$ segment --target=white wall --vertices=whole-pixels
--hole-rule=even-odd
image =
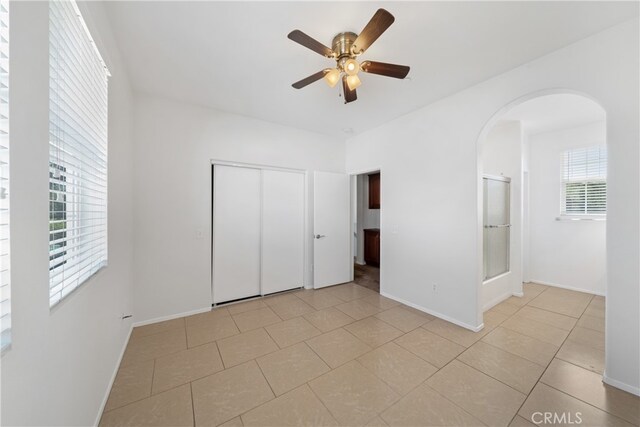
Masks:
[[[49,311],[48,232],[48,132],[49,108],[48,33],[49,25],[48,6],[47,2],[12,2],[10,21],[11,58],[10,103],[12,206],[12,309],[13,315],[12,346],[1,358],[2,425],[91,425],[95,423],[130,330],[131,321],[121,321],[121,315],[132,311],[132,155],[131,124],[132,102],[129,84],[99,3],[80,5],[112,74],[109,84],[109,211],[108,215],[109,265],[53,309]]]
[[[388,296],[406,301],[471,328],[482,325],[482,305],[479,297],[482,269],[482,229],[477,214],[482,205],[478,140],[501,114],[514,104],[541,94],[562,91],[585,93],[595,99],[606,109],[610,169],[607,232],[608,285],[606,362],[605,381],[640,394],[640,310],[639,269],[640,249],[638,143],[640,139],[638,86],[638,20],[635,19],[573,44],[369,131],[351,138],[347,144],[347,171],[356,171],[379,167],[385,172],[381,190],[385,197],[385,214],[381,219],[383,229],[389,230],[381,244],[381,256],[385,261],[385,267],[381,272],[381,291]]]
[[[380,209],[369,209],[369,174],[361,174],[357,176],[357,198],[358,202],[357,213],[357,254],[356,261],[360,264],[365,264],[364,257],[364,229],[376,228],[380,228]]]
[[[517,121],[504,121],[497,124],[489,132],[484,141],[481,154],[484,174],[502,176],[511,178],[510,189],[510,231],[509,272],[484,282],[482,286],[482,292],[483,310],[487,310],[512,295],[521,295],[522,289],[522,155],[523,133],[521,123]]]
[[[562,151],[572,148],[604,144],[606,140],[606,123],[600,122],[568,129],[531,135],[530,140],[530,228],[531,233],[530,254],[531,280],[538,283],[551,284],[601,295],[605,295],[606,285],[606,221],[556,221],[560,214],[561,198],[561,181],[560,168]]]
[[[326,136],[219,111],[175,102],[145,95],[138,95],[135,104],[135,251],[135,322],[141,322],[208,308],[211,303],[211,253],[210,249],[211,217],[211,159],[309,170],[309,184],[314,171],[344,172],[344,142]],[[307,241],[305,286],[311,286],[312,238]],[[313,234],[311,217],[307,216],[307,236]],[[309,197],[313,197],[309,186]]]

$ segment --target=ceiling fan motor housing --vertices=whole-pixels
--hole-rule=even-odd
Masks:
[[[340,61],[345,59],[356,57],[351,51],[351,47],[354,43],[358,36],[358,35],[352,32],[342,32],[335,36],[332,42],[332,49],[336,56],[336,60]]]

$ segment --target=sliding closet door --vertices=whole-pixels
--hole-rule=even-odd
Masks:
[[[304,191],[305,181],[303,173],[269,170],[263,170],[262,219],[262,293],[267,294],[297,288],[303,286],[304,246]]]
[[[260,271],[261,213],[261,171],[257,169],[215,165],[213,183],[214,192],[213,209],[213,303],[219,303],[259,295],[260,291]]]

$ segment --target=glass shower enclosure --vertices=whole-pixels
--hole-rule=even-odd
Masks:
[[[484,175],[483,180],[483,258],[484,281],[509,272],[510,232],[510,177]]]

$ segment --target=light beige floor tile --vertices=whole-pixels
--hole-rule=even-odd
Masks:
[[[585,328],[594,330],[600,332],[605,333],[605,319],[588,315],[583,315],[578,321],[576,325],[577,326]]]
[[[422,328],[419,328],[395,340],[396,343],[440,369],[465,350],[465,347],[448,340]]]
[[[388,424],[379,416],[375,416],[367,422],[364,426],[367,427],[388,427]]]
[[[236,335],[240,332],[231,316],[227,315],[211,315],[200,321],[192,322],[188,322],[186,327],[187,341],[190,348],[221,339]]]
[[[400,303],[391,299],[378,294],[373,295],[363,298],[362,300],[381,309],[382,310],[386,310],[394,307],[400,305]]]
[[[572,317],[544,310],[529,306],[525,306],[519,311],[515,317],[520,317],[533,320],[538,322],[556,327],[564,330],[569,331],[576,325],[576,319]]]
[[[532,389],[544,371],[544,367],[481,341],[472,346],[458,357],[459,360],[523,393],[528,394]]]
[[[229,317],[230,313],[226,307],[217,307],[205,312],[200,313],[185,317],[186,326],[191,326],[201,322],[209,321],[213,321],[222,317]]]
[[[316,327],[324,332],[330,331],[354,322],[356,320],[333,307],[307,314],[303,317],[306,319]]]
[[[207,377],[192,382],[193,400],[193,407],[196,425],[215,426],[223,423],[274,398],[272,391],[255,361],[251,361],[241,365],[228,369]]]
[[[321,310],[330,307],[343,303],[344,301],[333,295],[325,289],[321,290],[316,290],[309,292],[302,292],[295,295],[317,310]]]
[[[603,375],[605,359],[605,354],[604,350],[597,349],[591,346],[576,342],[568,339],[559,350],[556,356],[558,358]]]
[[[558,359],[554,359],[542,377],[541,382],[614,415],[636,425],[640,425],[640,398],[631,394],[605,384],[601,375]]]
[[[345,330],[340,328],[308,340],[307,343],[331,368],[335,368],[371,350],[371,347],[367,345]]]
[[[367,303],[362,300],[354,300],[349,302],[341,304],[336,306],[336,308],[353,318],[359,320],[377,313],[381,310],[377,307]]]
[[[244,425],[240,417],[241,416],[238,416],[220,425],[220,427],[243,427]]]
[[[118,372],[115,379],[107,402],[104,410],[108,411],[151,396],[151,387],[154,370],[154,359],[146,361],[135,363],[119,368]]]
[[[480,421],[461,408],[442,396],[424,383],[404,397],[381,415],[384,420],[391,426],[405,426],[409,427],[426,426],[451,426],[456,427],[471,426],[476,427],[482,425]]]
[[[517,415],[513,420],[509,426],[510,427],[536,427],[536,425],[524,418],[519,415]]]
[[[483,330],[478,332],[487,331],[487,333],[495,328],[500,325],[510,317],[510,316],[502,313],[489,311],[491,312],[484,313],[483,318],[483,322],[484,326]]]
[[[395,391],[401,395],[405,395],[437,371],[437,368],[394,343],[388,343],[358,358],[358,361],[366,368],[390,386]]]
[[[280,395],[293,389],[331,370],[322,360],[321,358],[308,347],[306,343],[302,342],[284,349],[256,359],[260,367],[276,395]]]
[[[281,349],[297,343],[321,334],[321,331],[315,327],[305,319],[302,317],[297,317],[289,320],[268,326],[265,328],[269,334]]]
[[[314,394],[306,384],[262,405],[242,415],[242,419],[245,426],[255,426],[259,427],[272,426],[289,426],[293,427],[302,426],[338,426],[337,422],[325,407]]]
[[[466,329],[441,319],[436,319],[422,326],[423,328],[449,340],[466,347],[468,347],[480,339],[489,332],[489,328],[485,327],[482,331],[476,332]]]
[[[594,307],[595,306],[590,306],[584,311],[583,315],[586,315],[603,319],[605,318],[605,312],[604,308]]]
[[[239,314],[245,312],[267,307],[262,298],[256,299],[244,302],[236,303],[225,306],[229,311],[230,314]]]
[[[533,282],[529,282],[527,283],[523,283],[523,290],[525,294],[529,294],[537,296],[538,295],[549,288],[548,286],[539,284]]]
[[[358,285],[351,283],[347,284],[326,288],[331,294],[346,302],[371,296],[378,293]]]
[[[381,412],[395,402],[399,396],[386,384],[368,371],[356,361],[352,361],[308,383],[315,393],[338,421],[343,425],[355,426],[364,424],[373,417]]]
[[[104,427],[111,426],[171,426],[175,427],[180,426],[193,426],[193,416],[190,386],[187,384],[182,386],[168,391],[104,413],[99,425]]]
[[[543,342],[508,329],[502,327],[498,327],[484,337],[482,341],[543,366],[546,366],[554,356],[558,349],[558,347],[548,343]]]
[[[263,298],[263,302],[270,307],[287,302],[292,302],[294,303],[300,300],[293,291],[269,296]]]
[[[241,332],[244,332],[281,322],[283,320],[270,308],[267,307],[231,315]]]
[[[541,323],[531,319],[518,316],[514,316],[502,323],[502,327],[509,329],[522,334],[539,340],[560,347],[570,332],[547,324]]]
[[[510,316],[516,313],[520,308],[520,306],[515,305],[507,301],[504,301],[500,303],[491,308],[489,311],[497,312],[505,315]]]
[[[182,328],[168,331],[142,337],[131,338],[128,344],[122,359],[121,366],[125,366],[132,363],[153,359],[164,355],[174,353],[186,349],[186,337],[184,328]]]
[[[584,293],[566,290],[558,288],[549,288],[529,302],[529,305],[535,307],[542,309],[577,318],[581,316],[591,300],[592,295]]]
[[[549,426],[553,426],[560,425],[565,426],[569,424],[595,427],[618,426],[632,426],[629,423],[568,395],[546,385],[542,383],[538,383],[520,410],[519,415],[528,420],[532,420],[535,424]],[[551,422],[544,422],[544,412],[555,414],[559,417],[564,416],[564,423],[553,422],[553,418],[549,418]],[[577,415],[579,412],[580,422],[578,422]]]
[[[506,385],[458,361],[454,360],[427,380],[426,384],[488,425],[507,426],[515,415],[527,396]]]
[[[184,329],[185,325],[185,321],[183,317],[175,319],[150,324],[133,328],[131,335],[132,338],[142,337],[155,334],[157,333],[170,331],[178,329]]]
[[[347,330],[353,334],[365,343],[373,348],[377,347],[398,337],[404,334],[403,332],[384,322],[374,317],[368,317],[348,325],[343,328]]]
[[[156,359],[152,392],[155,394],[170,389],[174,387],[215,373],[224,369],[224,367],[215,343],[211,343],[196,347]]]
[[[308,313],[315,311],[314,308],[298,298],[296,300],[290,301],[285,301],[271,305],[271,308],[281,319],[286,320],[301,316]]]
[[[278,346],[270,337],[264,329],[257,329],[227,338],[220,340],[217,342],[225,367],[231,367],[273,352],[278,350]]]
[[[424,318],[428,321],[431,321],[437,319],[437,317],[431,315],[423,311],[416,308],[401,304],[400,307],[405,310]]]
[[[524,306],[530,302],[534,297],[530,296],[529,297],[521,296],[523,297],[516,296],[512,296],[505,300],[508,304],[511,304],[520,307]]]
[[[400,306],[398,306],[376,314],[375,317],[388,323],[406,333],[411,331],[423,325],[433,319],[432,318],[407,310]]]
[[[569,336],[568,340],[572,341],[592,347],[604,351],[605,347],[605,337],[604,333],[590,329],[579,327],[575,327]]]

